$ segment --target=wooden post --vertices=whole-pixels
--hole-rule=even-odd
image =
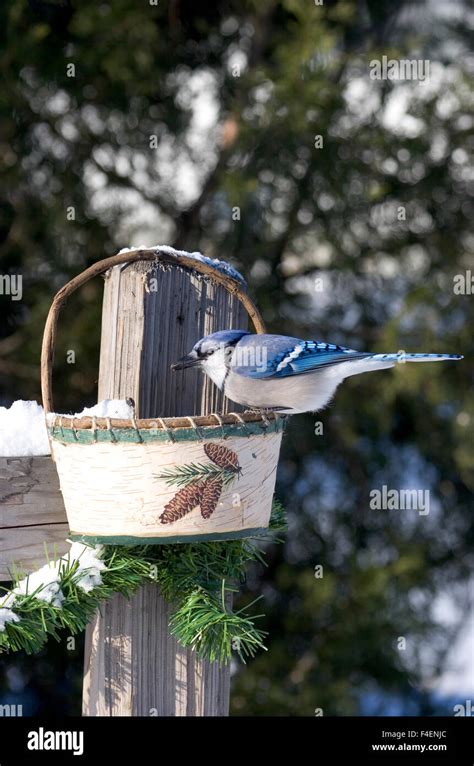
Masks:
[[[26,572],[34,571],[45,563],[45,543],[53,556],[54,552],[59,556],[65,554],[70,546],[66,541],[69,530],[56,468],[50,456],[36,456],[34,457],[0,457],[0,581],[10,581],[12,572],[16,568]]]
[[[172,373],[169,365],[188,351],[200,337],[220,329],[247,328],[247,315],[240,303],[221,286],[193,275],[178,266],[165,270],[147,262],[114,266],[106,275],[103,309],[99,390],[99,399],[133,397],[138,417],[194,415],[228,411],[227,403],[206,377],[196,371]],[[193,652],[182,648],[168,633],[170,607],[162,598],[157,587],[151,584],[144,587],[129,601],[118,595],[104,605],[88,628],[86,634],[83,704],[83,715],[166,716],[224,716],[228,714],[229,696],[229,668],[197,660]]]

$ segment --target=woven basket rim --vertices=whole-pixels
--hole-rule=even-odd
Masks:
[[[265,426],[272,422],[285,421],[287,416],[283,414],[272,412],[264,414],[253,412],[245,412],[239,413],[232,412],[223,414],[212,413],[208,415],[198,416],[160,417],[141,419],[122,419],[86,416],[79,418],[63,415],[56,415],[48,421],[48,428],[70,428],[76,430],[109,430],[113,429],[152,430],[196,429],[197,427],[231,425],[240,425],[248,423],[261,424]]]

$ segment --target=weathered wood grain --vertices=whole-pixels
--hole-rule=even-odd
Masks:
[[[21,572],[28,573],[46,564],[46,556],[45,545],[48,549],[48,557],[52,558],[54,554],[61,556],[69,550],[70,544],[66,542],[69,532],[68,523],[61,523],[56,525],[50,524],[16,528],[0,529],[0,547],[2,551],[0,566],[0,581],[8,581],[12,579],[11,573],[15,568]]]
[[[228,328],[247,327],[247,318],[240,304],[220,286],[200,279],[179,268],[163,271],[147,263],[114,267],[107,275],[104,294],[99,385],[99,398],[131,397],[136,401],[138,417],[194,415],[227,410],[228,406],[208,379],[194,371],[174,373],[169,370],[171,363],[188,351],[196,341],[206,333]],[[129,601],[120,596],[103,605],[102,612],[88,628],[86,640],[83,707],[83,715],[110,715],[223,716],[228,714],[229,694],[229,669],[197,660],[191,651],[183,649],[168,633],[169,608],[155,587],[151,585],[142,589]]]
[[[68,531],[67,521],[56,469],[50,456],[40,456],[36,457],[0,457],[0,581],[11,579],[10,572],[14,565],[19,566],[27,573],[45,563],[45,543],[51,553],[55,549],[60,556],[67,551],[69,546],[66,542]]]

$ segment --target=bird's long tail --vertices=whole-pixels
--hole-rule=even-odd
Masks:
[[[376,354],[370,357],[370,360],[376,362],[392,362],[396,363],[413,362],[427,362],[453,360],[459,360],[463,359],[463,356],[458,354],[447,354],[425,353],[413,353],[397,352],[399,353],[385,354]]]
[[[459,360],[463,358],[462,355],[454,354],[404,353],[406,352],[397,352],[399,353],[385,354],[361,355],[361,358],[355,359],[349,364],[344,365],[343,373],[345,377],[378,370],[385,369],[409,362],[430,362]]]

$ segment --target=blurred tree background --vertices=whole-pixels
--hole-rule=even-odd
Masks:
[[[271,331],[340,343],[363,350],[457,352],[467,355],[463,363],[401,368],[348,380],[327,412],[293,418],[285,438],[277,494],[290,512],[286,544],[268,548],[269,567],[251,570],[240,599],[243,603],[262,593],[269,650],[233,674],[232,706],[234,714],[323,715],[452,713],[453,700],[465,700],[465,690],[446,689],[440,680],[457,658],[450,653],[467,616],[473,547],[472,496],[473,482],[472,295],[455,293],[452,279],[467,272],[473,241],[468,159],[473,125],[467,41],[472,19],[467,3],[372,0],[222,0],[214,4],[178,0],[132,3],[122,0],[4,0],[0,8],[0,54],[1,272],[24,276],[21,302],[0,294],[0,405],[19,398],[40,400],[39,359],[43,323],[54,291],[83,268],[125,246],[164,243],[228,260],[244,273]],[[55,398],[63,412],[95,402],[102,286],[100,278],[73,297],[63,315],[56,366]],[[1,702],[23,701],[26,712],[50,711],[76,713],[80,710],[81,651],[68,652],[63,641],[34,659],[18,655],[2,659]],[[374,511],[369,508],[369,490],[383,486],[430,489],[431,511],[423,517],[415,511]],[[383,56],[430,61],[430,78],[424,81],[372,80],[369,61]],[[66,364],[66,349],[76,350],[76,365]],[[315,434],[315,420],[323,423],[323,435]],[[319,564],[325,577],[314,577]]]

